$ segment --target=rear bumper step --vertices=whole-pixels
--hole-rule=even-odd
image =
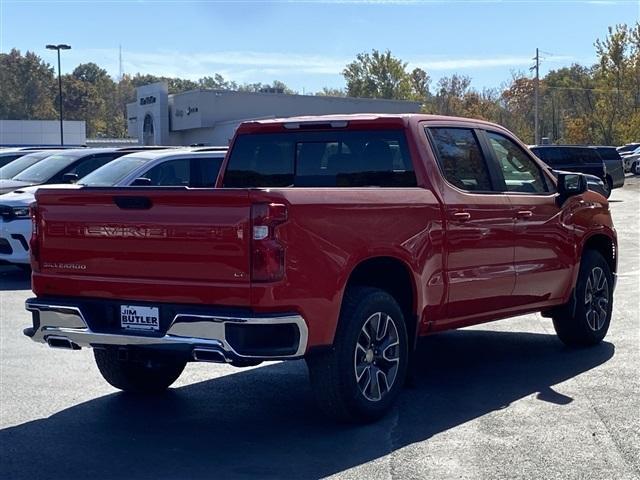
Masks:
[[[165,335],[123,331],[115,332],[98,332],[91,329],[79,306],[51,303],[36,299],[28,299],[25,306],[32,314],[34,326],[25,329],[24,334],[39,343],[46,343],[51,347],[75,350],[85,347],[146,347],[158,349],[185,350],[192,360],[222,363],[242,359],[268,360],[300,358],[306,353],[308,334],[306,323],[300,315],[288,314],[277,316],[226,316],[199,314],[176,313]]]

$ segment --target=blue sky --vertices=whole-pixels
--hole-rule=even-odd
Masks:
[[[69,43],[74,49],[63,53],[63,72],[82,62],[96,62],[116,77],[118,73],[118,46],[122,44],[124,72],[138,72],[195,79],[216,73],[239,82],[270,82],[278,78],[300,92],[312,92],[325,87],[345,87],[341,71],[359,52],[388,49],[411,66],[423,67],[434,80],[453,73],[470,75],[476,88],[497,87],[510,79],[512,72],[527,71],[537,46],[543,53],[542,72],[573,63],[592,64],[595,58],[594,40],[605,36],[609,25],[636,22],[640,17],[640,1],[508,1],[403,1],[385,0],[228,1],[207,0],[191,1],[99,1],[58,1],[0,0],[0,51],[7,52],[12,48],[35,51],[53,65],[56,53],[43,49],[46,43]]]

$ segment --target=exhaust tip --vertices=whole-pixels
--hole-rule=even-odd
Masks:
[[[227,363],[227,360],[223,352],[217,349],[209,348],[194,348],[192,354],[193,360],[200,362],[223,363]]]
[[[80,346],[72,342],[68,339],[64,337],[48,336],[46,339],[48,346],[52,348],[66,349],[69,350],[80,350],[81,348]]]

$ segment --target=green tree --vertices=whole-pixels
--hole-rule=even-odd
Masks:
[[[374,49],[371,54],[363,53],[358,54],[355,60],[346,66],[343,72],[347,85],[347,95],[352,97],[377,98],[408,100],[412,99],[423,92],[416,92],[411,75],[407,73],[406,68],[407,64],[399,59],[393,56],[389,50],[382,53]]]
[[[346,92],[342,89],[336,88],[324,87],[319,91],[314,94],[317,96],[340,97],[346,97]]]
[[[55,79],[53,69],[38,56],[34,53],[27,51],[24,56],[16,49],[12,49],[8,54],[0,53],[0,118],[7,119],[54,119],[58,115],[54,105]]]

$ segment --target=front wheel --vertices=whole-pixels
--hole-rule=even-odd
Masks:
[[[369,287],[353,287],[346,292],[333,346],[330,350],[310,356],[307,360],[312,387],[321,410],[329,416],[340,421],[367,422],[380,418],[393,404],[401,390],[406,376],[408,360],[408,338],[403,312],[393,297],[385,291]]]
[[[94,357],[99,370],[104,379],[114,387],[127,392],[144,393],[156,393],[166,390],[181,374],[187,362],[168,358],[163,360],[148,358],[122,359],[114,349],[94,349]]]
[[[555,331],[562,342],[571,346],[585,346],[594,345],[601,342],[607,333],[611,320],[613,300],[613,277],[609,265],[601,254],[592,250],[584,252],[577,281],[574,300],[554,314],[552,318]]]

